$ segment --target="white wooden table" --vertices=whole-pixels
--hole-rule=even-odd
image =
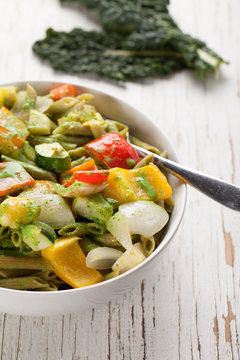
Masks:
[[[82,359],[97,360],[141,359],[154,360],[239,359],[240,305],[240,214],[222,207],[194,190],[189,189],[186,211],[182,225],[152,278],[114,302],[88,312],[65,316],[34,318],[0,314],[0,346],[1,360],[56,360]],[[59,30],[68,30],[77,25],[91,30],[96,26],[90,17],[71,8],[62,8],[56,0],[0,0],[1,9],[0,32],[0,81],[35,79],[77,82],[98,88],[124,99],[150,116],[163,130],[175,145],[184,163],[192,167],[209,173],[240,185],[240,153],[239,149],[240,119],[240,0],[192,0],[172,1],[171,9],[184,30],[205,40],[231,63],[223,68],[220,80],[203,83],[190,73],[183,72],[167,79],[149,80],[127,84],[123,86],[88,76],[78,77],[54,73],[48,66],[41,63],[32,53],[31,46],[35,40],[43,37],[45,29],[50,26]]]

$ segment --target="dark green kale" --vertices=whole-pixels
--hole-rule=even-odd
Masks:
[[[130,79],[143,78],[153,76],[169,74],[181,69],[188,68],[197,71],[201,78],[205,78],[208,72],[214,72],[224,60],[209,48],[205,43],[182,32],[168,12],[168,0],[71,0],[84,4],[87,8],[97,10],[104,31],[100,32],[92,31],[88,32],[81,29],[75,29],[70,32],[58,32],[48,28],[45,39],[37,41],[33,46],[33,50],[44,60],[48,60],[54,69],[70,73],[92,73],[112,79],[125,81]],[[69,0],[60,0],[64,2]]]

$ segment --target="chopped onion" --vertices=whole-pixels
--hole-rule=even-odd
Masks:
[[[136,201],[132,202],[126,203],[119,206],[119,212],[125,215],[129,227],[130,233],[134,234],[138,234],[142,235],[146,237],[151,237],[163,228],[166,224],[168,222],[169,216],[165,209],[151,201]]]
[[[98,269],[100,270],[107,269],[111,268],[118,258],[123,255],[123,252],[119,250],[107,247],[97,247],[89,252],[86,258],[86,263],[87,267],[92,268]]]
[[[107,187],[107,183],[103,182],[99,184],[91,184],[83,182],[77,181],[76,180],[73,184],[68,187],[64,187],[63,185],[57,184],[55,185],[55,189],[58,194],[62,196],[71,198],[75,198],[79,196],[88,196],[97,193],[101,192],[103,189]]]
[[[36,219],[47,224],[51,226],[55,229],[59,229],[67,225],[75,222],[73,215],[67,203],[61,196],[55,194],[37,195],[39,194],[30,193],[27,197],[34,200],[35,202],[41,206],[41,211],[39,217]]]
[[[38,111],[43,113],[43,112],[47,111],[53,102],[53,100],[44,96],[37,96],[36,103],[36,110],[38,110]]]
[[[132,246],[132,243],[128,222],[124,214],[118,211],[107,221],[106,225],[107,229],[119,242],[125,249],[127,249]]]
[[[112,267],[112,270],[115,271],[119,270],[120,275],[121,274],[133,268],[145,260],[146,256],[141,243],[137,243],[133,245],[129,248],[129,249],[125,251],[121,257],[119,257]]]

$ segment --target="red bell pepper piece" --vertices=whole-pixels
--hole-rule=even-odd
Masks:
[[[109,132],[94,140],[85,145],[85,148],[89,150],[93,155],[93,156],[99,160],[107,167],[111,168],[118,167],[128,169],[134,168],[134,165],[140,161],[140,159],[137,153],[133,147],[129,144],[121,134],[114,132]]]
[[[107,170],[98,170],[96,171],[78,171],[74,172],[72,177],[69,181],[69,182],[65,184],[65,187],[67,187],[77,180],[78,181],[79,181],[91,184],[98,184],[102,182],[106,181],[109,174],[109,171]]]
[[[67,85],[61,85],[57,87],[50,90],[50,94],[54,95],[53,96],[53,100],[56,101],[68,96],[73,96],[74,98],[77,94],[75,88],[71,85],[65,84]]]
[[[34,185],[35,181],[27,172],[21,165],[13,162],[4,162],[0,163],[0,196],[3,196],[17,191],[25,188],[26,187]]]

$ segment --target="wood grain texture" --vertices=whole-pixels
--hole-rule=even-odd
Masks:
[[[5,314],[0,314],[0,360],[96,360],[141,360],[176,360],[220,360],[239,360],[240,308],[240,229],[240,215],[215,203],[193,190],[189,189],[185,216],[181,227],[152,277],[117,300],[88,312],[64,316],[37,318],[24,317]],[[79,25],[87,29],[97,28],[93,16],[89,16],[82,7],[80,12],[73,8],[62,8],[56,0],[10,0],[0,0],[2,12],[0,24],[0,82],[35,79],[77,82],[103,90],[127,101],[147,114],[159,125],[175,145],[184,164],[236,183],[240,186],[240,157],[239,144],[240,122],[240,37],[239,29],[240,7],[239,0],[182,1],[172,0],[171,9],[184,30],[203,39],[230,61],[230,65],[222,68],[220,80],[213,80],[202,83],[190,72],[183,72],[167,79],[147,80],[120,85],[91,76],[78,77],[55,73],[32,54],[31,46],[34,41],[44,36],[45,29],[50,26],[56,29],[68,30]]]

